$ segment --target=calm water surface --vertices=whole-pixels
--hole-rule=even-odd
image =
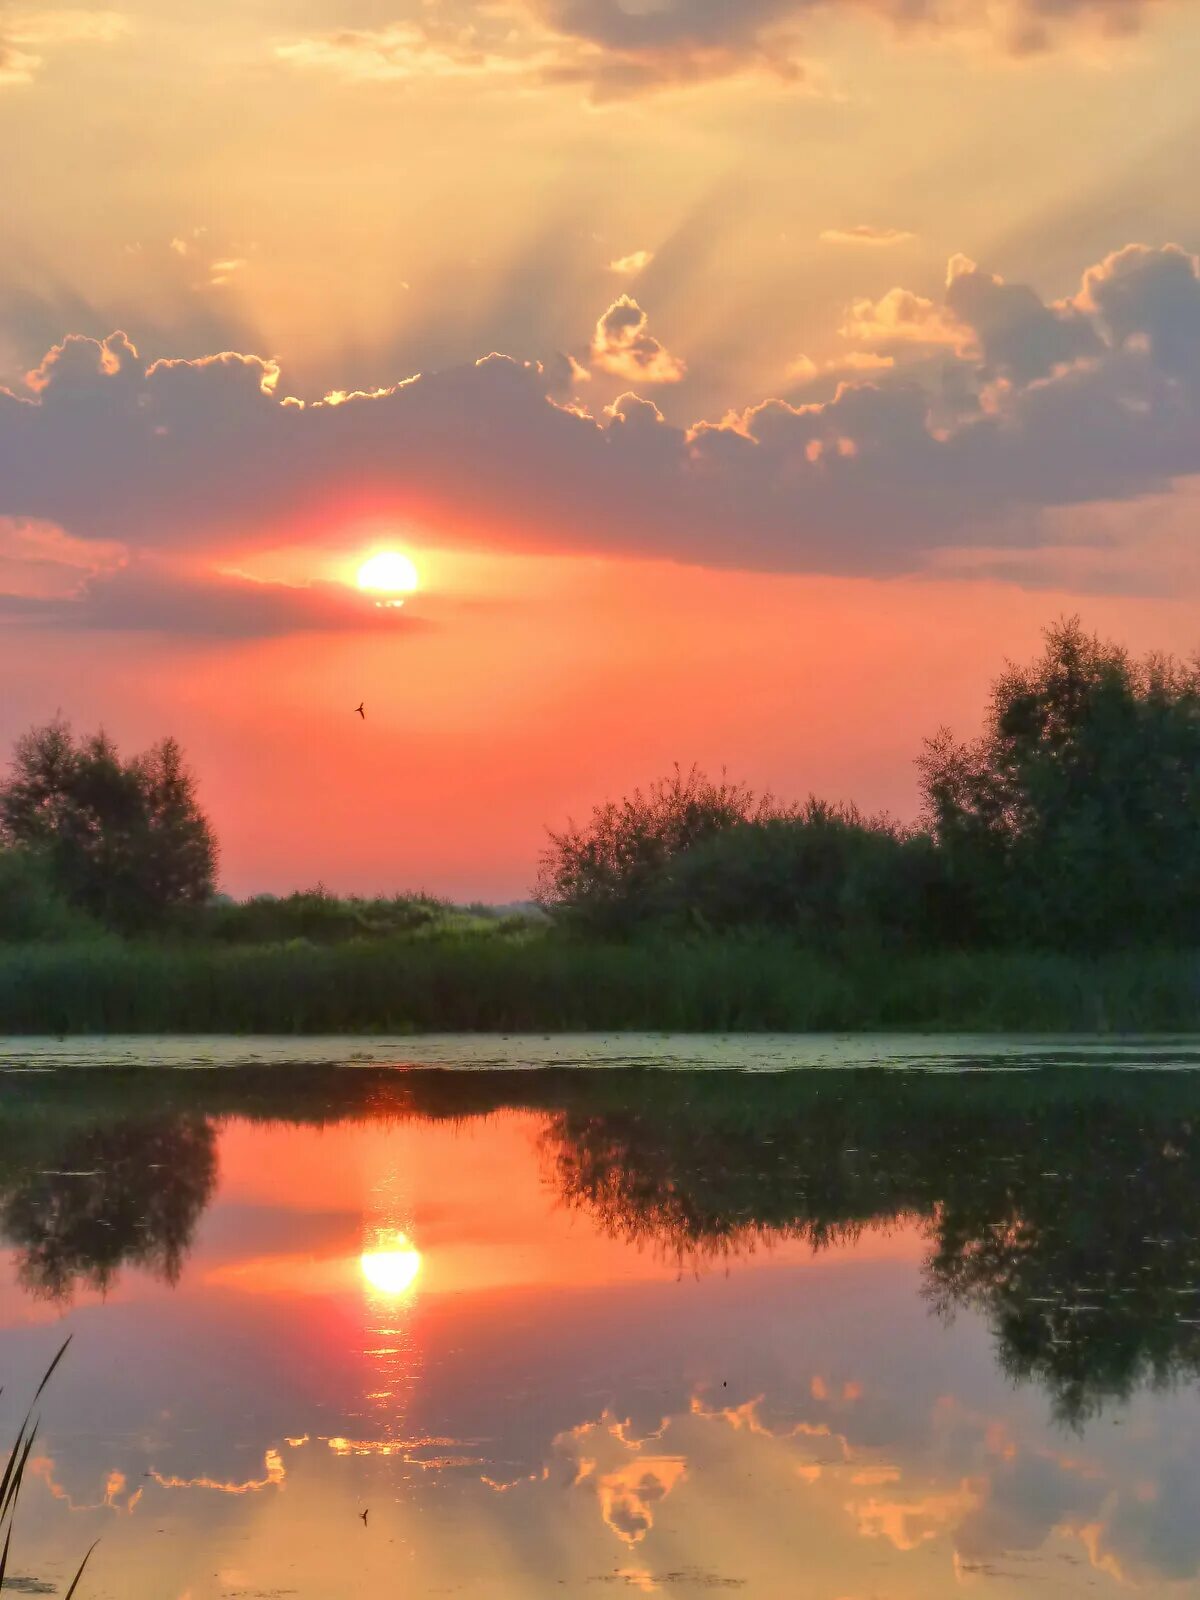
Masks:
[[[65,1332],[75,1340],[49,1391],[15,1547],[16,1593],[57,1593],[92,1539],[102,1539],[82,1592],[109,1600],[466,1595],[508,1600],[646,1593],[824,1600],[938,1600],[955,1594],[1200,1596],[1200,1055],[1194,1042],[986,1045],[978,1041],[613,1041],[428,1041],[367,1048],[274,1042],[13,1043],[0,1051],[0,1438],[6,1438]]]

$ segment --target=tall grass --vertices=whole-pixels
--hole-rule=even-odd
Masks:
[[[779,937],[615,944],[575,942],[552,933],[492,934],[236,946],[204,942],[158,945],[105,940],[75,945],[29,945],[0,948],[0,1032],[12,1034],[157,1033],[359,1033],[635,1030],[702,1032],[915,1030],[922,1031],[1178,1032],[1200,1030],[1200,952],[1152,952],[1091,958],[1003,952],[827,958]]]
[[[51,1377],[64,1356],[71,1341],[69,1335],[52,1361],[41,1381],[10,1450],[0,1481],[0,1532],[3,1536],[3,1545],[0,1549],[0,1592],[4,1587],[11,1549],[18,1501],[25,1474],[39,1427],[39,1419],[35,1414],[37,1405]],[[85,1555],[63,1599],[72,1600],[96,1545],[94,1542]]]

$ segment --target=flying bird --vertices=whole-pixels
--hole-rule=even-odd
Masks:
[[[364,705],[361,701],[360,704],[355,710],[365,722],[365,712]]]
[[[369,1513],[369,1508],[361,1513],[360,1514],[361,1519],[366,1527]]]

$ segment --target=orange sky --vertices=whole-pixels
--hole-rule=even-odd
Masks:
[[[528,894],[546,826],[692,760],[792,798],[812,791],[912,819],[919,740],[945,722],[968,734],[1003,658],[1035,652],[1040,628],[1066,612],[1139,648],[1195,649],[1195,494],[1200,458],[1200,211],[1192,171],[1197,10],[1187,1],[746,0],[734,7],[648,0],[265,0],[0,9],[0,140],[19,153],[6,188],[0,319],[0,745],[56,711],[131,748],[173,732],[189,751],[222,845],[222,885],[235,893],[326,885],[507,900]],[[422,586],[401,608],[377,609],[353,587],[362,559],[390,547],[413,557]]]

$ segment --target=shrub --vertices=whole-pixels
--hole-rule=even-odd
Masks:
[[[537,902],[560,917],[592,932],[624,935],[661,913],[659,898],[663,869],[680,854],[738,825],[782,814],[768,796],[757,799],[749,789],[722,779],[715,783],[693,766],[685,776],[677,766],[673,775],[623,799],[596,806],[587,825],[570,824],[560,833],[551,832],[549,844],[542,857],[536,894]]]

